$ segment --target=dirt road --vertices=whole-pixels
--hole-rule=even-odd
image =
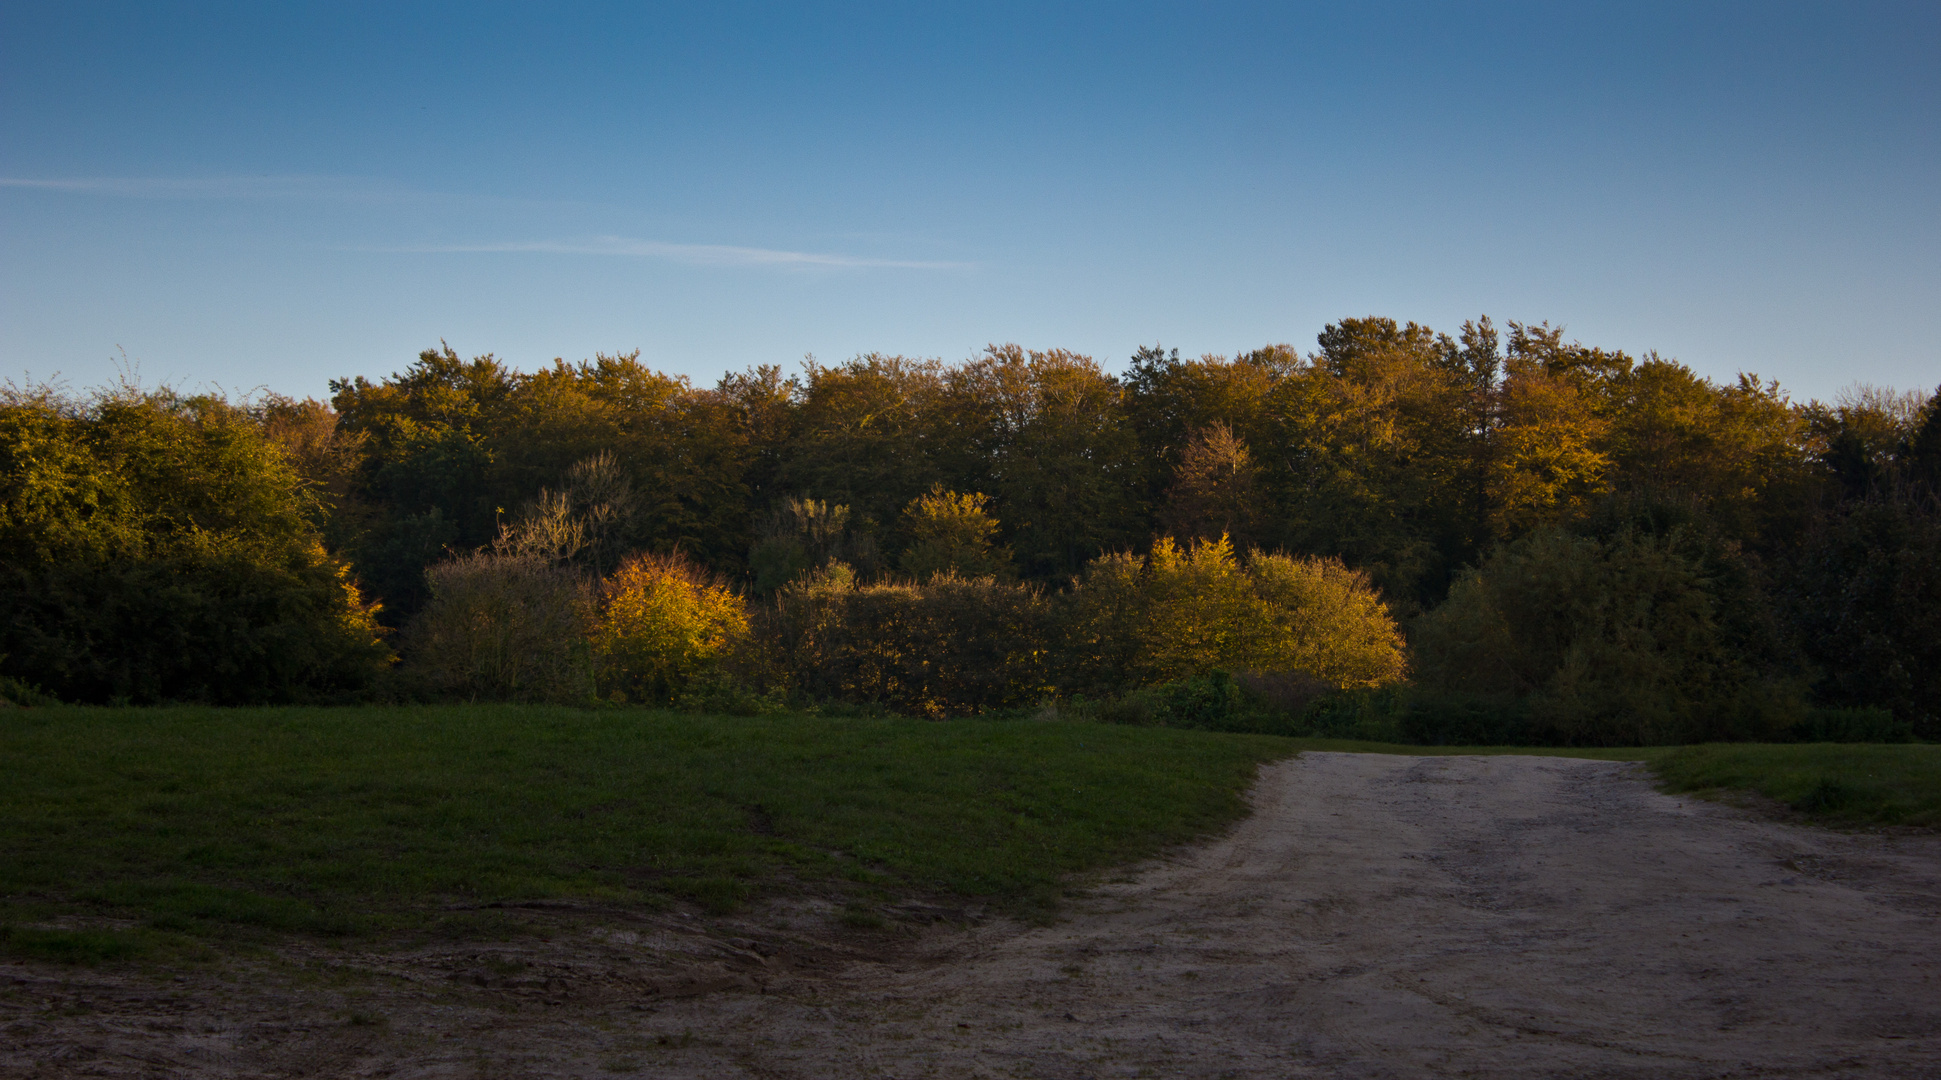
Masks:
[[[1054,927],[933,928],[907,944],[876,949],[814,944],[813,912],[695,934],[664,926],[597,926],[516,961],[522,974],[492,991],[484,954],[423,953],[368,961],[363,980],[305,983],[266,967],[258,980],[177,990],[171,1013],[135,986],[58,986],[43,970],[12,966],[0,1073],[27,1075],[225,1075],[883,1077],[1655,1077],[1941,1077],[1941,838],[1842,835],[1761,820],[1746,812],[1655,793],[1637,766],[1556,758],[1309,754],[1262,770],[1254,815],[1226,838],[1097,888]],[[92,992],[91,1012],[30,1004]],[[346,1023],[346,1001],[382,1019]],[[685,984],[661,974],[682,955]]]

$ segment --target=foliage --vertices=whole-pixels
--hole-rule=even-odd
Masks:
[[[1000,524],[989,514],[990,498],[980,493],[953,493],[939,484],[907,505],[902,516],[902,531],[911,541],[898,560],[903,571],[921,581],[945,574],[968,578],[989,576],[1008,579],[1014,576],[1009,551],[993,543]]]
[[[758,620],[759,653],[750,679],[808,699],[874,704],[908,715],[938,717],[1035,704],[1051,691],[1049,667],[1053,628],[1050,605],[1039,589],[1031,586],[943,574],[924,582],[858,584],[848,566],[838,563],[779,592],[775,606]]]
[[[871,570],[875,567],[877,551],[873,536],[853,526],[849,506],[819,500],[788,498],[770,512],[763,522],[761,533],[748,558],[754,574],[754,592],[765,596],[809,573],[819,572],[834,563]]]
[[[1677,528],[1661,536],[1628,527],[1605,541],[1552,528],[1502,547],[1457,582],[1447,602],[1418,621],[1412,635],[1418,684],[1428,691],[1518,702],[1534,724],[1568,744],[1633,745],[1725,738],[1769,738],[1797,721],[1800,707],[1785,679],[1743,642],[1722,630],[1716,586],[1688,535]]]
[[[1242,565],[1225,538],[1181,548],[1168,538],[1157,542],[1147,560],[1127,554],[1104,557],[1090,567],[1068,602],[1067,650],[1081,690],[1098,693],[1188,679],[1214,671],[1299,672],[1339,687],[1380,685],[1401,678],[1406,664],[1400,635],[1386,608],[1364,577],[1331,560],[1260,554]]]
[[[1922,739],[1941,739],[1941,497],[1912,487],[1874,492],[1829,511],[1810,532],[1792,568],[1787,598],[1809,653],[1822,670],[1818,695],[1830,704],[1889,708]]]
[[[406,628],[404,670],[420,691],[440,698],[513,701],[589,701],[595,693],[593,662],[587,642],[594,606],[584,579],[545,556],[529,552],[489,550],[460,555],[433,566],[427,573],[432,600]]]
[[[1794,403],[1779,386],[1749,374],[1718,383],[1655,353],[1640,358],[1567,340],[1562,327],[1476,318],[1451,333],[1371,315],[1326,325],[1308,353],[1280,343],[1224,357],[1142,346],[1121,377],[1080,353],[997,344],[960,364],[873,353],[787,377],[773,365],[728,374],[707,388],[620,354],[519,372],[489,354],[468,360],[441,346],[390,377],[333,381],[331,402],[107,392],[90,402],[16,388],[5,399],[0,555],[0,675],[79,699],[286,700],[369,691],[385,662],[375,619],[403,628],[433,600],[427,571],[458,551],[526,552],[591,589],[636,554],[679,555],[763,604],[839,563],[882,605],[912,604],[896,577],[1028,582],[1055,617],[1044,637],[1060,689],[1105,698],[1226,669],[1239,682],[1322,672],[1335,687],[1387,685],[1403,674],[1390,617],[1427,620],[1434,649],[1479,652],[1482,673],[1502,667],[1471,635],[1496,633],[1474,587],[1440,611],[1464,576],[1531,538],[1565,533],[1598,547],[1596,557],[1550,553],[1631,599],[1598,615],[1562,587],[1519,593],[1529,625],[1577,626],[1566,666],[1508,689],[1445,665],[1381,723],[1414,716],[1426,730],[1475,731],[1487,698],[1557,739],[1668,738],[1711,710],[1715,735],[1782,731],[1805,679],[1817,706],[1892,709],[1900,722],[1936,737],[1935,499],[1941,496],[1941,396],[1857,386],[1830,403]],[[714,674],[677,695],[764,709],[769,692],[812,693],[789,676]],[[783,672],[769,643],[734,659],[733,671]],[[1599,728],[1619,711],[1640,709],[1628,734]],[[851,704],[904,694],[848,687]]]
[[[1160,524],[1171,535],[1191,540],[1212,540],[1226,535],[1243,550],[1254,546],[1257,469],[1246,446],[1224,422],[1215,423],[1193,430],[1182,452],[1160,514]]]
[[[681,556],[634,555],[602,584],[601,610],[592,645],[601,667],[600,688],[607,697],[644,702],[668,702],[709,678],[749,634],[749,618],[741,600],[730,588]]]
[[[83,401],[65,399],[46,389],[0,395],[0,675],[34,683],[63,700],[274,702],[359,692],[381,675],[390,655],[346,567],[323,550],[318,522],[320,507],[287,456],[244,411],[212,397],[187,398],[124,388]]]

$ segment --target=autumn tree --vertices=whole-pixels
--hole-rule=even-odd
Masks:
[[[1124,388],[1088,357],[1061,350],[1038,352],[1007,345],[990,347],[983,356],[947,371],[942,406],[942,429],[948,432],[942,472],[963,488],[988,492],[1021,572],[1029,579],[1062,582],[1099,552],[1136,536],[1138,507],[1132,488],[1137,476],[1137,445],[1124,412]]]
[[[967,578],[990,577],[1009,578],[1015,575],[1008,550],[994,543],[1000,524],[989,512],[990,498],[982,493],[953,493],[938,483],[904,509],[900,531],[911,539],[899,558],[900,569],[921,581],[947,574]]]
[[[1186,540],[1228,537],[1243,550],[1255,545],[1254,515],[1258,512],[1256,482],[1258,471],[1244,442],[1237,438],[1225,423],[1218,421],[1192,432],[1182,453],[1160,514],[1160,525],[1169,535]]]

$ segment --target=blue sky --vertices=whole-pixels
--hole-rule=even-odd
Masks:
[[[1778,378],[1798,396],[1829,397],[1853,382],[1932,389],[1941,379],[1941,13],[1935,4],[880,5],[107,5],[0,2],[0,376],[61,376],[79,388],[112,378],[124,350],[146,382],[322,395],[329,377],[397,371],[442,338],[466,355],[491,351],[521,367],[638,348],[652,364],[710,383],[724,370],[873,351],[962,359],[994,341],[1078,349],[1116,370],[1142,342],[1220,354],[1280,341],[1308,348],[1325,322],[1378,313],[1453,330],[1467,316],[1561,323],[1585,343],[1670,355],[1720,379],[1745,369]]]

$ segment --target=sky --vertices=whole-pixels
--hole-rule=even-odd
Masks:
[[[0,377],[91,387],[130,373],[150,385],[323,396],[331,378],[388,375],[444,340],[466,357],[490,352],[522,369],[623,351],[707,386],[726,371],[875,352],[963,360],[993,342],[1075,349],[1118,371],[1140,344],[1222,355],[1277,342],[1309,349],[1327,322],[1372,313],[1453,331],[1468,317],[1562,324],[1569,340],[1677,358],[1716,380],[1756,371],[1804,400],[1860,383],[1932,390],[1941,369],[1941,4],[1836,3],[883,4],[104,4],[0,2]]]

